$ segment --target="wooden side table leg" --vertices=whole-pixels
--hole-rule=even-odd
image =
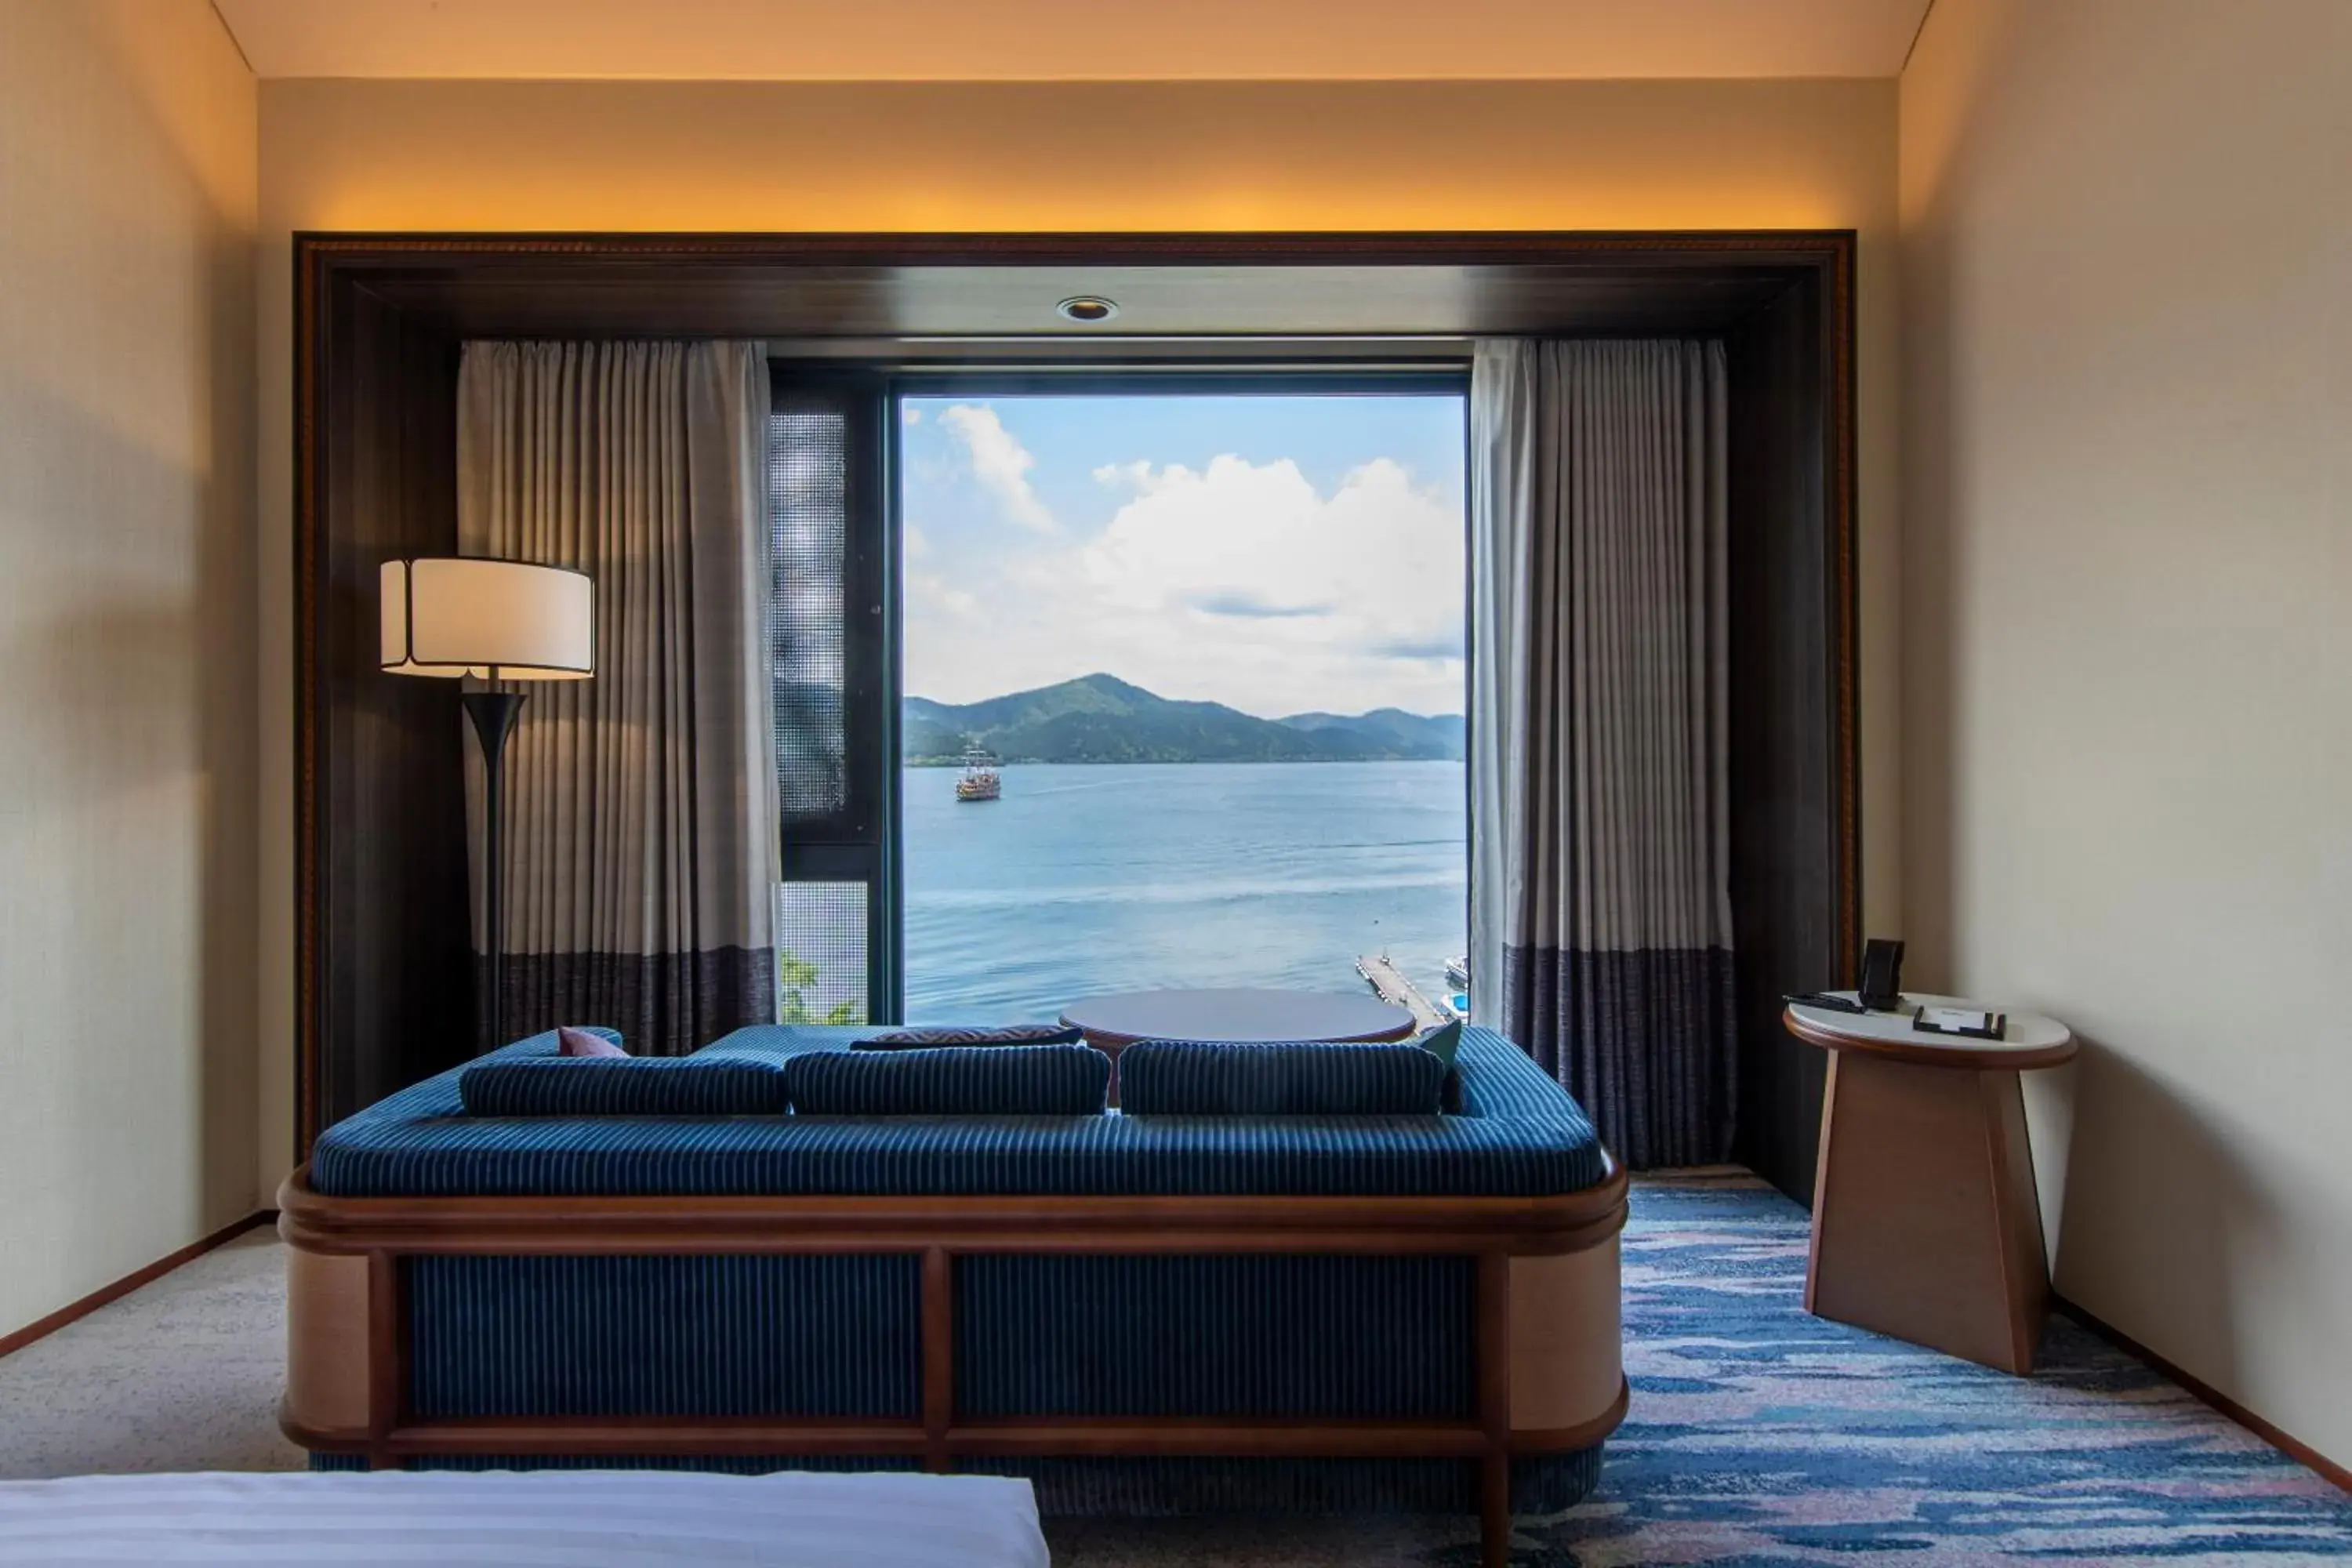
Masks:
[[[2011,1352],[2004,1368],[2021,1375],[2031,1373],[2050,1309],[2051,1289],[2048,1258],[2019,1073],[1986,1071],[1977,1074],[1987,1109],[1997,1218],[2000,1227]]]
[[[1858,1051],[1833,1051],[1825,1102],[1806,1292],[1807,1310],[2021,1375],[2030,1371],[2049,1298],[2046,1265],[2017,1072],[1930,1067]]]

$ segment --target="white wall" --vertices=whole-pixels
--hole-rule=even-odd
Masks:
[[[2040,1127],[2058,1210],[2057,1284],[2063,1293],[2338,1462],[2352,1462],[2352,1021],[2341,989],[2352,952],[2352,4],[2322,0],[1938,0],[1902,83],[1906,918],[1917,978],[2052,1011],[2087,1043],[2074,1081],[2046,1100]]]
[[[1696,82],[949,85],[600,84],[293,80],[265,82],[261,100],[262,311],[260,316],[265,900],[262,1178],[282,1173],[291,1114],[290,279],[289,237],[296,230],[1108,230],[1850,227],[1858,230],[1865,900],[1874,931],[1892,925],[1899,906],[1895,587],[1895,83],[1880,80]]]
[[[257,100],[255,84],[205,0],[0,0],[0,1315],[5,1334],[255,1208],[254,882],[257,847],[252,378]]]

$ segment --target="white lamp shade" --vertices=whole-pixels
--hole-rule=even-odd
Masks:
[[[483,558],[430,557],[384,562],[381,569],[381,667],[389,673],[454,678],[469,674],[498,679],[584,679],[593,674],[593,588],[587,575],[566,568]]]

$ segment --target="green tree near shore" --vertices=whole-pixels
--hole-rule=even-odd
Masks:
[[[818,967],[786,950],[779,949],[776,956],[778,992],[777,1021],[781,1024],[814,1024],[844,1026],[860,1023],[860,1009],[855,1002],[842,1002],[818,1015],[812,1011],[805,994],[815,985],[819,978]]]

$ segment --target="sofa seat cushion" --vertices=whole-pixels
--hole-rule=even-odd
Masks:
[[[457,1083],[464,1113],[482,1118],[782,1116],[788,1102],[782,1063],[754,1058],[732,1058],[535,1056],[511,1059],[488,1059],[462,1069]]]
[[[957,1047],[808,1053],[793,1057],[784,1068],[794,1114],[807,1116],[1098,1116],[1104,1109],[1110,1072],[1108,1057],[1090,1047],[1071,1045],[1007,1046],[983,1050]]]
[[[900,1028],[869,1036],[856,1041],[853,1048],[864,1050],[895,1050],[971,1046],[975,1047],[1079,1045],[1085,1042],[1083,1031],[1072,1026],[1032,1024],[1006,1026],[934,1026]]]
[[[1449,1064],[1412,1044],[1276,1044],[1142,1041],[1125,1048],[1119,1062],[1122,1110],[1126,1115],[1433,1115],[1439,1112]]]
[[[1005,1116],[964,1118],[788,1116],[695,1121],[630,1117],[490,1119],[464,1116],[455,1069],[421,1081],[327,1129],[313,1146],[309,1178],[326,1195],[849,1195],[1192,1194],[1538,1195],[1580,1191],[1604,1179],[1610,1169],[1589,1118],[1561,1086],[1509,1040],[1475,1026],[1465,1032],[1461,1048],[1462,1114],[1435,1117]],[[805,1053],[848,1053],[866,1026],[749,1026],[701,1050],[696,1060],[751,1058],[782,1064]],[[553,1054],[552,1033],[501,1048],[485,1062]],[[870,1059],[889,1060],[901,1053],[857,1053]]]

